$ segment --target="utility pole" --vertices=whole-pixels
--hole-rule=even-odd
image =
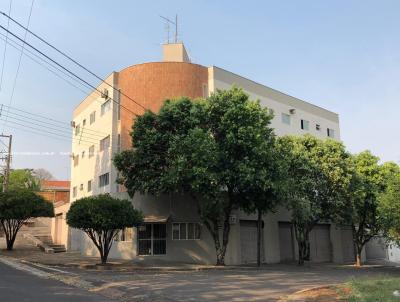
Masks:
[[[10,167],[11,163],[11,157],[12,139],[12,135],[7,135],[1,134],[0,137],[3,138],[8,138],[8,147],[7,154],[3,160],[6,160],[6,165],[4,170],[3,187],[3,192],[5,192],[8,190],[9,184]]]

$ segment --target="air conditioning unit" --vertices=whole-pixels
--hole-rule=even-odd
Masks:
[[[291,109],[289,110],[290,114],[295,114],[296,113],[296,109]]]
[[[109,95],[108,91],[105,87],[101,93],[101,97],[105,99],[108,99],[108,95]]]

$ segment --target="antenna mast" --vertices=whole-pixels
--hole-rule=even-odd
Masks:
[[[166,22],[167,38],[167,44],[171,43],[170,42],[170,33],[169,35],[170,29],[170,24],[174,25],[175,27],[174,43],[177,43],[178,41],[178,16],[176,13],[175,20],[176,21],[173,21],[170,19],[166,17],[160,15],[160,18],[164,19]]]

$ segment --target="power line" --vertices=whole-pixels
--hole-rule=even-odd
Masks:
[[[1,92],[3,79],[5,63],[7,47],[7,43],[6,43],[5,43],[4,47],[3,58],[2,66],[1,70],[0,83],[0,90]],[[12,4],[12,0],[10,0],[9,9],[9,15],[11,14]],[[11,19],[8,19],[7,22],[7,31],[9,28],[9,20]],[[8,35],[7,33],[6,37],[6,41],[7,42]]]
[[[12,88],[12,90],[9,102],[9,107],[12,103],[14,94],[17,80],[21,64],[23,52],[24,52],[24,45],[26,44],[22,44],[22,46],[19,58],[17,69],[14,80]],[[29,27],[34,3],[34,0],[32,0],[29,14],[27,24],[27,29]],[[23,40],[26,41],[27,33],[28,33],[26,29],[25,31]],[[5,124],[7,122],[8,112],[7,110],[6,116],[6,120]]]
[[[67,58],[75,64],[93,76],[113,89],[113,90],[118,92],[118,90],[112,85],[107,82],[99,76],[94,73],[71,57],[64,52],[59,49],[36,34],[25,27],[17,21],[15,20],[10,16],[0,11],[0,13],[20,27],[24,29],[42,42],[62,55]],[[120,93],[140,107],[145,110],[147,110],[143,105],[137,102],[133,99],[127,95],[122,92]]]
[[[23,55],[27,57],[36,63],[52,73],[56,76],[68,83],[70,85],[79,90],[86,95],[90,92],[89,91],[85,91],[81,88],[75,85],[75,84],[64,78],[55,71],[38,61],[37,59],[43,62],[62,73],[80,85],[85,86],[83,87],[89,88],[80,82],[76,79],[59,68],[58,68],[38,55],[26,48],[23,54]],[[21,50],[21,45],[16,42],[10,38],[8,38],[6,43],[12,47],[17,50]],[[5,38],[0,38],[0,40],[5,41],[6,41]],[[0,34],[4,37],[6,37],[6,35],[1,33]],[[30,53],[32,55],[28,55],[26,52]],[[36,59],[31,56],[37,57],[35,58],[38,58]],[[11,41],[12,43],[9,42]]]
[[[77,75],[56,61],[54,60],[44,53],[29,43],[25,41],[25,42],[19,37],[12,32],[1,25],[0,24],[0,28],[1,28],[19,40],[23,43],[27,45],[34,50],[39,53],[44,57],[52,62],[78,79],[84,83],[89,86],[94,90],[96,90],[99,94],[103,94],[99,89]],[[139,116],[137,114],[113,99],[114,98],[108,97],[111,100],[115,103],[122,108],[123,108],[128,111],[135,116]]]

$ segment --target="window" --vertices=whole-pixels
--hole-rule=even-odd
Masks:
[[[127,241],[132,241],[133,239],[133,228],[126,228],[120,231],[119,231],[115,238],[115,241],[122,241],[120,242]]]
[[[94,145],[93,145],[89,147],[89,156],[88,154],[89,158],[90,158],[94,156]]]
[[[83,128],[86,124],[86,119],[84,119],[82,123],[83,124]]]
[[[270,116],[274,117],[274,110],[271,108],[268,109],[269,115],[272,115]]]
[[[81,159],[82,158],[86,157],[85,156],[85,151],[82,151]]]
[[[74,163],[74,167],[76,167],[79,163],[79,155],[75,155],[73,158]]]
[[[283,123],[289,125],[290,125],[291,121],[291,118],[289,114],[284,113],[283,112],[281,116],[282,122]]]
[[[80,125],[77,125],[75,128],[75,136],[77,136],[80,132]]]
[[[327,128],[327,136],[333,138],[334,136],[334,130],[329,128]]]
[[[103,187],[109,184],[109,173],[106,173],[99,176],[99,187]]]
[[[200,233],[201,227],[199,223],[173,223],[172,228],[172,239],[175,240],[199,240],[200,238]]]
[[[117,152],[119,153],[121,150],[121,136],[122,135],[118,134],[117,139]]]
[[[89,180],[87,184],[87,192],[91,192],[92,190],[92,180]]]
[[[301,119],[301,129],[304,130],[308,131],[309,129],[309,121]]]
[[[77,187],[75,187],[77,186],[73,187],[73,195],[72,193],[74,199],[77,195]]]
[[[103,151],[109,148],[110,144],[110,136],[108,136],[106,137],[101,140],[100,141],[100,151]]]
[[[154,224],[143,224],[138,227],[138,255],[166,255],[166,224],[156,223]]]
[[[319,131],[320,131],[320,127],[321,128],[319,124],[316,124],[316,130]]]
[[[83,191],[84,187],[83,184],[80,184],[80,191]]]
[[[102,104],[101,107],[101,116],[102,116],[107,112],[110,110],[111,106],[111,102],[112,101],[108,100]]]
[[[204,98],[208,97],[208,86],[207,84],[203,84],[202,86],[203,92],[203,96]]]
[[[96,111],[93,111],[90,115],[90,124],[93,124],[95,121],[96,115]]]

